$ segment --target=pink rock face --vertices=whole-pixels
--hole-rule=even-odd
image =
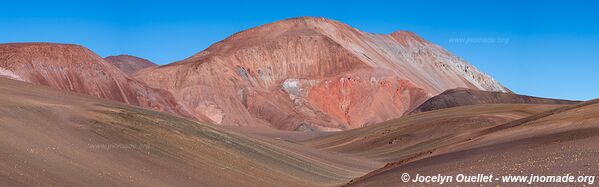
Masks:
[[[321,111],[326,113],[346,124],[348,128],[356,128],[398,117],[415,103],[420,103],[424,101],[428,98],[428,94],[422,89],[414,85],[409,80],[401,80],[391,77],[368,79],[368,77],[352,76],[348,76],[328,81],[324,81],[319,84],[312,87],[307,98],[308,101],[318,107]]]
[[[149,60],[133,56],[127,55],[120,55],[116,56],[109,56],[105,58],[104,59],[108,62],[114,65],[121,70],[127,74],[130,75],[142,69],[150,67],[156,67],[157,65]]]
[[[189,113],[183,106],[178,104],[176,100],[168,91],[152,88],[143,83],[133,79],[105,61],[100,57],[91,51],[79,45],[44,43],[15,43],[13,44],[0,44],[0,68],[5,74],[12,75],[7,77],[39,85],[43,85],[63,90],[94,96],[111,100],[168,112],[185,116],[200,116]]]
[[[366,33],[339,22],[320,18],[295,18],[272,23],[241,32],[211,46],[207,49],[184,60],[164,66],[144,69],[133,75],[151,86],[171,91],[177,100],[188,107],[192,113],[205,115],[217,124],[244,126],[268,126],[288,130],[339,130],[355,128],[399,117],[404,113],[418,106],[427,99],[448,89],[460,87],[481,90],[508,92],[503,86],[471,65],[441,48],[409,32],[400,31],[387,35]]]

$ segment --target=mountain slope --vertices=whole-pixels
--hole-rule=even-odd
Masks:
[[[200,119],[206,119],[198,115],[194,115],[188,112],[184,106],[178,104],[175,98],[168,91],[152,88],[130,77],[105,61],[100,57],[88,49],[78,45],[46,43],[14,43],[10,44],[0,44],[0,71],[3,71],[10,76],[4,76],[6,77],[39,85],[43,85],[67,91],[75,92],[125,103],[186,116],[194,116]]]
[[[353,177],[363,175],[373,169],[383,165],[355,158],[329,154],[321,151],[302,148],[297,144],[284,141],[265,141],[172,115],[87,96],[78,95],[18,81],[0,78],[0,186],[216,186],[282,186],[292,184],[296,186],[328,186],[339,185]]]
[[[319,149],[367,158],[383,162],[392,162],[420,157],[424,153],[456,143],[450,138],[507,123],[541,113],[564,105],[522,104],[489,104],[487,105],[476,105],[457,107],[406,116],[401,118],[384,122],[363,128],[350,130],[308,140],[301,144]]]
[[[559,176],[569,173],[578,176],[595,176],[599,175],[595,167],[599,164],[599,147],[595,142],[599,140],[599,100],[593,100],[573,105],[565,106],[499,125],[477,130],[473,132],[447,138],[447,142],[454,142],[449,145],[430,150],[418,157],[396,161],[353,181],[351,186],[421,186],[417,183],[404,183],[398,177],[404,173],[425,175],[456,175],[460,173],[475,173],[494,174],[494,176],[521,175],[536,175]],[[569,183],[546,183],[550,185],[562,186]],[[584,185],[589,183],[577,183],[569,185]],[[497,180],[489,184],[501,184]]]
[[[487,75],[441,48],[409,32],[396,32],[389,35],[372,34],[360,31],[342,23],[326,19],[305,17],[279,21],[237,33],[197,54],[178,62],[164,66],[145,69],[135,74],[136,78],[154,87],[170,90],[179,102],[188,106],[193,113],[205,115],[217,124],[240,126],[269,126],[286,130],[339,130],[355,128],[399,117],[422,103],[427,99],[448,89],[461,87],[481,90],[510,92]]]
[[[578,101],[561,100],[557,99],[541,98],[510,93],[496,92],[491,92],[478,90],[464,89],[451,89],[453,90],[448,90],[436,96],[431,98],[415,109],[410,113],[416,113],[429,111],[461,106],[483,104],[574,104],[580,102]]]
[[[130,75],[142,69],[150,67],[154,67],[159,66],[154,63],[146,59],[128,55],[120,55],[116,56],[109,56],[103,59],[110,63],[114,65],[121,70],[127,74]]]

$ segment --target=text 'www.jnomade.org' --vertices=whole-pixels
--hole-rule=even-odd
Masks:
[[[537,175],[533,174],[529,175],[512,175],[498,176],[481,174],[471,175],[460,174],[454,175],[424,175],[416,174],[415,177],[411,177],[409,173],[403,173],[400,179],[404,182],[419,183],[435,183],[439,184],[452,183],[511,183],[532,184],[555,183],[583,183],[591,185],[594,184],[595,176],[576,176],[568,174],[560,176],[544,175]]]

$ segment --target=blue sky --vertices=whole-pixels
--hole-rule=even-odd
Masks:
[[[488,73],[517,93],[545,97],[586,100],[599,97],[599,18],[598,3],[590,1],[466,1],[462,0],[446,1],[348,1],[305,0],[297,1],[75,1],[3,1],[0,7],[0,43],[38,41],[81,44],[101,55],[129,54],[146,58],[160,64],[164,64],[183,59],[196,53],[236,32],[263,24],[286,18],[304,16],[317,16],[338,20],[364,31],[376,33],[388,33],[398,30],[408,30],[442,46]]]

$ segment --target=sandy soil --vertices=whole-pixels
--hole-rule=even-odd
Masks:
[[[478,130],[469,134],[451,138],[452,144],[433,150],[422,156],[406,160],[399,160],[353,181],[350,185],[363,186],[414,186],[427,185],[420,183],[403,183],[400,178],[403,173],[426,175],[434,175],[479,174],[493,174],[497,176],[514,175],[564,175],[569,174],[577,176],[585,175],[592,176],[599,176],[599,146],[595,143],[599,138],[599,100],[594,100],[575,105],[562,107],[496,126]],[[590,185],[583,183],[563,184],[557,183],[540,183],[544,186],[583,185]],[[495,181],[486,185],[504,184]]]
[[[457,137],[474,132],[478,130],[495,126],[564,105],[539,105],[517,104],[494,104],[492,105],[480,105],[459,107],[416,114],[368,127],[338,133],[305,141],[303,144],[320,149],[354,155],[385,162],[392,162],[418,156],[428,151],[453,144],[453,137]]]
[[[376,168],[382,164],[334,155],[317,150],[310,149],[282,140],[253,138],[227,130],[162,113],[80,95],[76,95],[6,79],[0,79],[0,186],[202,186],[281,186],[291,184],[295,186],[333,186],[341,184],[353,177],[358,177]]]

